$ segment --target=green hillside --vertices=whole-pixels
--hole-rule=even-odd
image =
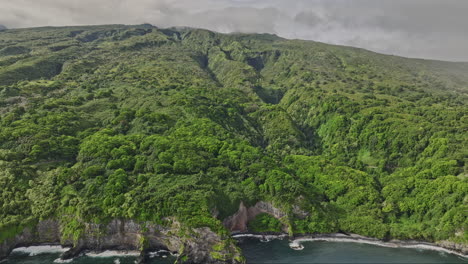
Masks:
[[[448,240],[468,244],[468,106],[468,64],[411,59],[377,54],[369,51],[308,41],[288,40],[266,34],[223,34],[188,28],[160,29],[147,25],[132,26],[111,25],[103,26],[19,29],[0,31],[0,242],[43,219],[59,219],[62,223],[64,236],[79,238],[85,223],[104,223],[116,218],[130,219],[164,224],[166,217],[173,217],[188,227],[208,226],[219,234],[228,234],[221,221],[236,212],[241,201],[248,205],[267,200],[288,214],[281,224],[264,214],[251,225],[262,231],[277,231],[282,223],[294,234],[307,233],[349,232],[379,238],[418,239],[428,241]],[[307,216],[294,214],[298,206]]]

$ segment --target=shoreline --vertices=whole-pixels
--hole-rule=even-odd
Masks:
[[[63,253],[70,249],[69,247],[62,247],[61,245],[45,244],[43,245],[35,245],[24,247],[18,247],[13,249],[11,253],[19,253],[26,254],[30,256],[34,256],[47,253]]]
[[[11,253],[24,254],[30,257],[36,256],[44,254],[63,253],[72,248],[68,247],[62,247],[61,245],[53,244],[45,244],[41,245],[36,245],[24,247],[20,247],[13,249]],[[136,257],[140,256],[141,251],[135,250],[115,250],[110,249],[106,250],[86,250],[81,253],[80,256],[84,256],[92,258],[123,257]],[[168,256],[177,257],[179,254],[175,253],[162,249],[161,250],[149,251],[147,256],[150,258],[160,257],[165,258]],[[72,262],[75,258],[64,260],[59,258],[54,261],[54,263],[67,263]],[[7,259],[2,259],[0,263],[7,261]]]
[[[430,250],[455,255],[464,259],[468,260],[468,255],[449,247],[444,247],[438,244],[421,241],[407,240],[409,241],[397,240],[392,240],[386,241],[354,234],[333,233],[331,234],[304,234],[295,236],[291,238],[288,234],[256,233],[237,233],[230,236],[238,240],[244,238],[254,238],[264,242],[269,242],[273,240],[281,240],[288,239],[290,247],[295,250],[303,250],[303,242],[320,242],[318,241],[333,242],[359,243],[391,248],[404,248]],[[15,248],[12,252],[21,252],[33,256],[45,253],[62,253],[69,248],[54,244],[46,244],[42,245],[36,245],[28,247],[23,247]],[[129,250],[106,250],[100,251],[90,250],[82,254],[89,257],[99,257],[128,256],[135,256],[139,255],[139,251]],[[150,257],[155,257],[162,253],[170,253],[167,255],[177,256],[177,254],[164,250],[149,252]],[[59,263],[67,263],[71,260],[63,260]],[[7,259],[3,259],[0,262],[1,263]]]
[[[290,247],[293,249],[302,246],[302,242],[317,242],[321,241],[330,242],[339,242],[356,243],[373,245],[391,248],[402,248],[419,249],[437,251],[455,255],[468,260],[468,255],[456,250],[452,248],[444,247],[438,244],[421,241],[416,241],[410,240],[406,241],[402,240],[393,240],[385,241],[374,238],[367,237],[355,234],[331,233],[333,234],[306,234],[295,236],[291,239],[288,234],[276,234],[278,235],[268,234],[241,233],[231,235],[234,239],[243,238],[255,238],[260,240],[263,242],[268,242],[275,239],[282,240],[285,238],[290,238]],[[299,248],[294,250],[300,250]]]

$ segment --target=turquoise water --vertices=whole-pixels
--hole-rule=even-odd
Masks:
[[[365,244],[336,242],[306,242],[302,243],[305,248],[300,251],[292,250],[289,246],[287,240],[275,240],[267,243],[261,242],[256,239],[243,239],[239,245],[243,250],[249,264],[261,264],[265,263],[278,264],[291,264],[300,263],[304,264],[323,263],[399,263],[403,264],[412,263],[430,264],[439,263],[449,264],[468,263],[468,260],[454,255],[427,250],[396,248],[388,248]],[[52,264],[59,256],[59,254],[44,254],[30,257],[27,254],[15,253],[6,261],[0,264]],[[77,264],[133,264],[136,257],[88,257],[84,256],[74,260],[70,263]],[[175,258],[169,256],[166,258],[156,257],[150,260],[150,264],[165,264],[174,263]]]

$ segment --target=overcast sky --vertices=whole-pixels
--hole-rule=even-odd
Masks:
[[[282,37],[304,39],[360,47],[383,53],[412,57],[459,61],[468,61],[468,0],[0,0],[0,23],[10,28],[27,27],[102,24],[131,24],[150,23],[159,27],[182,26],[198,27],[223,32],[260,32],[273,33]]]

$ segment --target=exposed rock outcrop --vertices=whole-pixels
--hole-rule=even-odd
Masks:
[[[245,232],[248,230],[247,227],[247,223],[251,220],[256,216],[256,215],[257,214],[251,211],[249,212],[248,208],[245,206],[243,202],[241,202],[238,210],[234,215],[230,216],[223,221],[223,225],[229,230],[232,232]]]
[[[84,233],[78,241],[71,244],[71,240],[61,241],[60,225],[55,221],[50,220],[41,222],[33,229],[27,228],[14,238],[4,241],[0,246],[0,259],[5,258],[15,247],[42,244],[50,244],[75,245],[62,255],[63,259],[73,258],[85,250],[101,251],[110,249],[125,250],[140,250],[145,251],[163,249],[179,253],[178,263],[205,263],[209,264],[228,263],[245,263],[244,259],[232,240],[222,238],[208,228],[200,228],[192,229],[184,228],[174,220],[171,226],[164,226],[147,223],[143,225],[131,220],[114,220],[105,225],[93,224],[86,224]],[[139,257],[139,261],[145,261],[144,255]]]
[[[7,257],[14,248],[24,246],[28,246],[42,244],[60,244],[60,227],[56,221],[47,220],[39,222],[34,228],[25,228],[22,233],[12,238],[7,239],[0,244],[0,260]]]
[[[275,207],[269,202],[259,201],[254,206],[247,208],[242,201],[239,206],[239,210],[233,215],[225,219],[223,223],[226,228],[232,232],[247,232],[248,228],[247,226],[249,221],[253,220],[257,215],[263,213],[267,213],[278,219],[285,217],[287,215],[283,211]]]
[[[444,248],[449,249],[454,251],[459,252],[465,255],[468,255],[468,245],[462,244],[457,243],[449,241],[440,241],[436,243],[436,245]]]

